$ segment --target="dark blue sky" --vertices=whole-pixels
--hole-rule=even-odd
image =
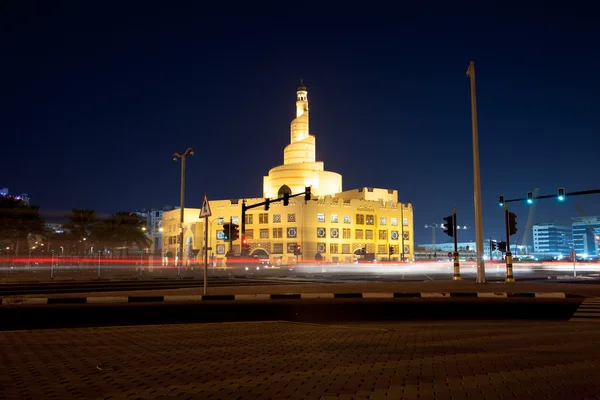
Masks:
[[[194,147],[197,155],[187,161],[187,205],[199,207],[204,191],[213,199],[262,196],[262,176],[283,160],[283,148],[289,141],[289,122],[294,116],[295,90],[302,76],[308,88],[311,108],[311,132],[317,136],[317,156],[328,170],[342,173],[344,190],[367,186],[399,189],[400,200],[414,203],[417,241],[430,242],[430,232],[422,224],[441,221],[457,205],[460,225],[474,226],[470,99],[469,80],[465,73],[471,58],[476,62],[485,237],[503,233],[502,213],[496,206],[498,194],[516,198],[537,187],[546,195],[563,186],[572,191],[599,188],[598,159],[600,124],[600,23],[588,10],[566,10],[562,15],[582,14],[578,17],[540,17],[538,10],[521,10],[537,17],[417,17],[408,15],[391,18],[359,17],[318,18],[291,9],[285,17],[232,17],[209,15],[199,6],[160,9],[145,1],[144,8],[55,2],[38,8],[15,1],[2,3],[0,59],[2,153],[0,184],[15,193],[28,192],[34,203],[60,216],[72,208],[91,208],[103,213],[179,204],[179,166],[171,162],[172,153]],[[552,199],[539,202],[535,221],[554,219],[567,223],[578,212],[572,204],[556,205]],[[600,215],[600,196],[569,198],[589,215]],[[512,207],[523,229],[527,218],[527,206],[518,203]],[[474,239],[474,228],[460,238]]]

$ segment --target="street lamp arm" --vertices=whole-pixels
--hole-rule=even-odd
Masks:
[[[193,156],[195,154],[193,148],[189,147],[191,148],[187,148],[184,154],[183,155],[183,156],[187,156],[189,155]]]

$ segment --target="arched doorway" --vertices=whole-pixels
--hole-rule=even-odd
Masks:
[[[280,187],[278,193],[278,197],[283,197],[286,193],[290,195],[292,194],[292,192],[290,188],[286,185],[284,185]]]

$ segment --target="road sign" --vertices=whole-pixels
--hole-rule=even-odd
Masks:
[[[575,250],[571,250],[570,253],[570,257],[572,261],[575,261],[576,259],[576,254]]]
[[[201,218],[206,217],[208,217],[212,215],[207,197],[207,196],[205,193],[202,205],[201,210],[199,217]]]

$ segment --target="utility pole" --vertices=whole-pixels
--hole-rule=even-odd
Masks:
[[[510,220],[508,208],[507,204],[504,205],[505,213],[506,237],[506,244],[507,248],[506,253],[506,263],[507,275],[505,281],[507,283],[514,283],[515,281],[513,274],[512,258],[512,254],[510,246],[510,238],[511,234],[510,229]]]
[[[480,170],[478,136],[477,114],[476,105],[476,95],[475,72],[474,61],[471,61],[466,74],[470,78],[471,94],[472,133],[473,160],[474,178],[474,197],[475,213],[476,235],[476,249],[477,271],[476,283],[486,283],[485,268],[483,257],[483,252],[484,248],[483,243],[483,229],[482,214],[481,193]]]
[[[452,230],[453,228],[454,246],[454,263],[453,268],[454,266],[453,280],[461,280],[460,272],[459,257],[458,249],[457,228],[456,207],[454,207],[453,212],[453,225]]]
[[[179,257],[177,265],[177,275],[181,278],[180,272],[180,268],[183,262],[184,234],[184,208],[185,186],[185,163],[186,157],[190,155],[193,156],[195,151],[191,148],[187,148],[185,152],[181,154],[177,152],[173,154],[173,162],[177,162],[178,159],[181,159],[181,171],[180,194],[180,234]]]

